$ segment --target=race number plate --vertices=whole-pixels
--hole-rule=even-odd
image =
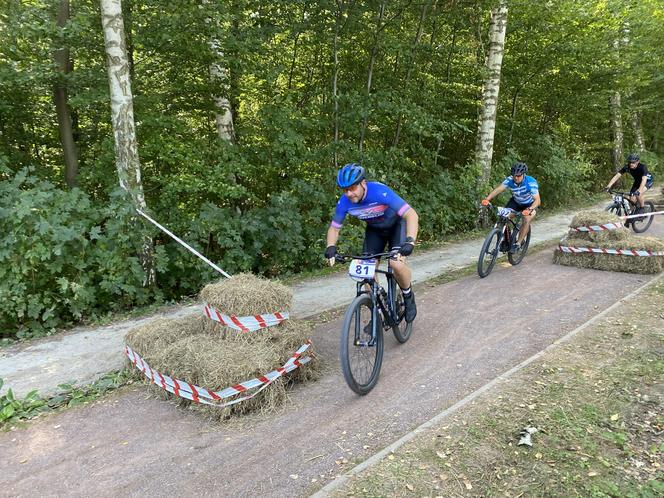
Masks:
[[[505,207],[500,207],[502,208],[498,208],[498,216],[506,217],[510,215],[513,211],[513,209]]]
[[[367,279],[371,280],[374,278],[376,267],[376,260],[374,259],[365,260],[353,259],[349,267],[348,274],[353,280],[360,281]]]

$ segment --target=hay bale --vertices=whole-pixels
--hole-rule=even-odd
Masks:
[[[241,316],[289,311],[292,305],[292,292],[290,288],[282,284],[244,272],[229,279],[224,279],[216,283],[206,285],[199,294],[200,299],[225,314]]]
[[[164,319],[133,329],[127,336],[127,344],[139,354],[156,371],[207,389],[215,391],[261,376],[282,366],[311,336],[311,325],[306,322],[287,320],[280,325],[253,332],[243,333],[223,327],[209,328],[209,319],[204,316],[192,316],[185,319]],[[320,362],[312,360],[304,366],[286,374],[251,399],[236,404],[224,409],[197,404],[170,394],[155,385],[150,390],[163,399],[175,399],[180,406],[192,408],[213,420],[222,420],[232,416],[256,411],[267,412],[275,410],[287,397],[287,386],[295,382],[304,382],[316,379],[320,374]],[[313,349],[311,345],[306,355],[313,355]],[[138,370],[134,369],[137,376],[144,376]]]
[[[557,248],[554,252],[553,262],[557,264],[609,271],[617,271],[630,273],[649,274],[658,273],[664,270],[664,256],[650,256],[646,257],[593,253],[566,253]],[[664,241],[651,237],[644,237],[625,231],[619,240],[602,239],[601,243],[590,243],[587,237],[576,235],[567,237],[560,243],[564,246],[581,247],[597,247],[607,249],[618,249],[647,250],[657,252],[664,252]]]
[[[196,315],[191,315],[185,317],[173,319],[171,318],[165,318],[157,319],[140,326],[136,327],[128,332],[125,338],[125,343],[142,357],[149,363],[154,360],[154,355],[165,348],[170,344],[184,337],[188,337],[197,334],[204,334],[208,328],[207,326],[209,321],[206,316]]]
[[[569,226],[573,228],[583,226],[607,224],[608,223],[620,223],[621,219],[616,215],[607,211],[601,210],[588,210],[586,211],[578,212],[573,218]]]

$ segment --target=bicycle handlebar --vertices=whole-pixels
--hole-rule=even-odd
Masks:
[[[633,196],[639,196],[639,192],[627,192],[619,191],[611,189],[608,189],[607,192],[612,195],[619,195],[624,197]]]
[[[385,256],[394,257],[399,251],[395,249],[388,252],[385,252],[373,254],[356,255],[337,253],[335,256],[335,260],[338,262],[346,262],[353,259],[360,259],[364,260],[369,259],[376,259]]]

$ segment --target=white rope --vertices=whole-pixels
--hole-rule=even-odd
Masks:
[[[229,279],[233,277],[227,273],[222,269],[208,259],[179,238],[167,229],[151,218],[146,214],[139,209],[135,210],[144,217],[187,249],[195,255],[201,259],[214,269]]]

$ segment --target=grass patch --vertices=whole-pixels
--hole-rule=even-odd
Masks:
[[[663,451],[664,416],[661,408],[664,396],[664,282],[660,281],[620,308],[545,355],[451,416],[443,423],[412,440],[387,458],[351,480],[336,496],[621,496],[645,497],[664,496]],[[525,428],[538,429],[531,436],[532,446],[518,444]]]
[[[106,374],[92,384],[82,386],[78,386],[72,383],[61,384],[57,387],[61,390],[56,394],[45,398],[40,396],[36,390],[31,391],[23,398],[15,398],[11,389],[0,396],[0,430],[9,430],[47,413],[51,413],[61,409],[74,407],[94,401],[102,396],[123,386],[133,383],[132,371],[128,370],[121,370]],[[3,384],[3,379],[0,377],[0,388]]]

